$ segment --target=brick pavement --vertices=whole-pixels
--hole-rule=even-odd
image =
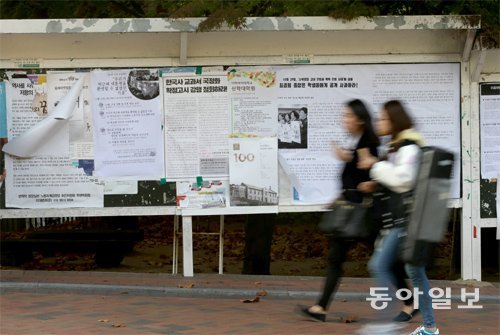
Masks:
[[[345,278],[339,292],[345,295],[334,301],[326,323],[311,322],[294,313],[296,303],[311,304],[319,292],[323,278],[311,277],[281,277],[271,276],[197,275],[191,278],[161,274],[126,274],[87,272],[5,271],[0,271],[1,283],[14,285],[7,289],[3,285],[0,300],[0,335],[44,334],[283,334],[351,334],[362,325],[374,320],[376,316],[370,306],[358,293],[367,292],[371,281],[363,278]],[[482,334],[491,335],[500,333],[499,286],[481,287],[481,294],[490,298],[480,302],[484,308],[476,310],[456,308],[459,301],[453,300],[451,310],[437,310],[436,315],[442,334]],[[165,290],[161,292],[145,290],[135,294],[127,290],[112,290],[113,287],[130,287],[134,286],[172,288],[194,292],[198,289],[219,289],[214,296],[204,295],[181,296]],[[14,284],[27,283],[65,283],[70,285],[109,285],[109,290],[78,290],[78,286],[73,286],[58,292],[56,284],[51,290],[35,289],[16,289]],[[258,291],[271,292],[257,303],[242,303],[241,299],[254,297]],[[420,316],[406,326],[407,334],[419,325]],[[359,321],[352,323],[344,323],[339,319],[356,316]],[[458,283],[438,282],[443,286],[461,287]],[[273,294],[284,290],[292,294],[285,295]],[[187,288],[178,288],[180,284]]]

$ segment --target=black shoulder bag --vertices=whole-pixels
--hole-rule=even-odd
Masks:
[[[368,224],[366,216],[369,208],[371,207],[371,198],[365,197],[361,203],[353,203],[348,201],[341,197],[334,202],[331,207],[331,210],[323,214],[322,218],[318,224],[318,228],[325,233],[344,238],[364,238],[369,236],[371,232],[368,228]]]

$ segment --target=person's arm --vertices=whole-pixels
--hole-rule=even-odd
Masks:
[[[378,160],[376,156],[374,156],[372,151],[368,148],[362,148],[357,150],[358,156],[358,160],[357,167],[358,169],[367,170],[371,168]],[[375,155],[378,153],[375,150]]]
[[[361,182],[357,187],[358,191],[362,192],[363,193],[372,193],[376,190],[377,184],[375,181],[370,180],[370,181]]]
[[[400,148],[396,153],[395,159],[394,163],[387,161],[381,161],[374,164],[370,171],[370,175],[373,180],[385,186],[394,192],[401,193],[409,191],[414,187],[415,181],[417,175],[420,155],[420,148],[416,145],[408,145]]]
[[[332,143],[332,150],[335,156],[340,160],[346,162],[350,162],[353,158],[351,151],[341,148],[340,146],[334,143],[333,145]]]

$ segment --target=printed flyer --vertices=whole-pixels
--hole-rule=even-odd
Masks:
[[[499,171],[500,173],[500,83],[485,83],[480,85],[480,109],[481,153],[481,178],[488,179],[496,178]]]
[[[177,197],[177,206],[181,208],[215,208],[213,207],[223,208],[228,206],[228,193],[229,189],[227,180],[205,179],[198,178],[197,180],[183,181],[179,181],[176,183]]]
[[[277,149],[277,138],[231,138],[229,142],[230,148],[230,206],[273,206],[278,204],[278,172]]]
[[[384,102],[395,99],[402,101],[411,115],[417,129],[423,134],[427,144],[445,148],[457,154],[451,198],[460,198],[460,97],[460,64],[369,64],[365,65],[329,65],[289,66],[277,68],[278,104],[278,143],[281,169],[288,180],[288,189],[280,189],[284,201],[288,194],[292,196],[286,201],[290,204],[326,204],[332,202],[341,192],[340,177],[344,165],[332,153],[332,143],[344,144],[347,135],[342,126],[342,117],[347,101],[354,99],[362,99],[371,111],[374,121]]]
[[[92,106],[94,122],[95,164],[95,176],[117,179],[146,180],[159,179],[164,176],[164,162],[163,129],[163,117],[159,95],[159,75],[156,69],[133,69],[129,70],[112,70],[106,71],[96,70],[91,72]]]
[[[71,88],[72,94],[68,94],[62,98],[58,107],[46,113],[37,107],[46,105],[35,100],[37,94],[35,86],[45,82],[45,75],[39,77],[33,75],[27,76],[21,73],[9,73],[9,80],[6,84],[7,92],[7,123],[9,131],[9,141],[14,144],[16,138],[23,138],[22,144],[20,150],[24,152],[29,145],[36,156],[27,158],[19,158],[11,154],[5,154],[7,177],[5,181],[6,191],[6,206],[17,208],[59,208],[82,207],[103,207],[103,185],[87,171],[82,167],[75,165],[64,148],[70,146],[66,136],[66,142],[54,143],[54,137],[61,141],[58,132],[50,133],[50,127],[56,120],[47,125],[49,130],[39,126],[56,112],[61,119],[71,116],[79,91],[75,83]],[[40,130],[33,133],[33,129]],[[15,152],[17,147],[11,148]]]
[[[228,177],[228,151],[227,147],[229,132],[229,97],[227,91],[227,80],[226,73],[222,70],[214,71],[206,73],[166,72],[162,75],[166,133],[165,131],[165,154],[166,158],[165,165],[167,179],[179,181],[200,176],[218,178]]]
[[[231,133],[253,137],[271,137],[277,135],[277,125],[275,121],[277,117],[276,94],[276,72],[269,68],[233,68],[228,70],[228,89],[231,100]]]
[[[83,86],[78,98],[75,108],[69,121],[69,153],[71,158],[76,160],[81,159],[94,160],[93,145],[93,121],[90,100],[90,77],[87,73],[84,78]],[[47,74],[47,104],[49,109],[53,109],[68,92],[77,79],[83,74],[79,73],[65,71],[63,72],[49,71]]]

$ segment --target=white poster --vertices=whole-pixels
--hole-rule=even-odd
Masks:
[[[497,180],[496,199],[496,211],[497,215],[496,217],[497,223],[497,227],[496,238],[500,240],[500,171],[497,175]]]
[[[222,71],[217,72],[213,71],[205,74],[167,73],[162,74],[162,80],[166,129],[165,136],[166,176],[168,180],[178,180],[194,178],[198,176],[219,178],[228,176],[228,151],[229,121],[229,97],[227,91],[227,74]]]
[[[229,185],[227,180],[204,179],[198,178],[198,180],[193,179],[189,181],[180,181],[176,183],[176,188],[177,196],[176,198],[177,206],[181,208],[195,208],[199,209],[204,208],[212,208],[216,207],[223,208],[228,206],[228,197]]]
[[[277,116],[276,99],[276,73],[273,69],[259,68],[231,68],[228,73],[228,88],[231,99],[231,133],[250,136],[267,137],[277,136],[277,125],[276,120]]]
[[[104,177],[139,180],[161,179],[164,175],[164,155],[161,102],[159,96],[159,83],[158,70],[144,69],[125,70],[92,71],[91,83],[92,91],[92,107],[94,120],[95,166],[95,175]]]
[[[480,85],[480,121],[481,143],[481,177],[485,179],[497,178],[497,174],[500,170],[500,83],[485,83]]]
[[[138,192],[138,183],[137,181],[129,180],[119,180],[115,181],[111,180],[105,180],[104,185],[104,194],[108,195],[115,194],[137,194]]]
[[[279,151],[281,167],[288,178],[291,190],[279,190],[285,194],[292,193],[292,202],[300,204],[326,204],[336,198],[340,192],[340,176],[343,165],[331,153],[331,142],[344,143],[346,134],[342,128],[341,121],[345,103],[353,99],[361,99],[366,103],[375,118],[384,102],[394,99],[401,100],[410,112],[418,130],[424,135],[427,145],[441,146],[457,154],[451,198],[458,198],[460,187],[460,80],[460,64],[385,64],[383,65],[336,65],[283,67],[277,68],[278,98],[278,122],[284,130],[279,130]],[[298,127],[300,127],[300,144],[298,144]]]
[[[273,206],[278,204],[278,181],[277,138],[231,138],[229,143],[230,149],[229,157],[230,171],[230,206]]]
[[[60,153],[56,150],[54,155],[47,155],[55,149],[53,145],[46,146],[41,142],[39,148],[51,148],[38,151],[45,154],[30,158],[17,158],[9,154],[4,155],[7,174],[6,183],[6,206],[20,208],[58,208],[81,207],[103,207],[103,185],[91,176],[92,170],[85,161],[72,161],[64,148],[68,145],[68,141],[59,143]],[[46,106],[36,99],[37,93],[35,87],[45,81],[45,75],[41,78],[19,74],[9,74],[9,81],[7,85],[7,121],[9,132],[9,142],[17,136],[30,134],[30,130],[35,128],[51,115],[49,110],[46,114],[43,108],[35,108]],[[47,142],[52,143],[52,135],[58,136],[58,134],[49,134],[38,138],[47,139]],[[64,96],[62,106],[72,106]],[[26,135],[26,142],[34,138]],[[57,112],[56,107],[52,113]]]
[[[85,75],[83,86],[78,98],[77,102],[69,122],[69,154],[72,159],[84,159],[91,160],[94,158],[93,149],[93,128],[92,113],[90,103],[90,75]],[[72,72],[61,72],[49,71],[47,74],[47,84],[48,98],[47,102],[49,109],[55,108],[63,97],[68,93],[74,83],[84,74]]]

